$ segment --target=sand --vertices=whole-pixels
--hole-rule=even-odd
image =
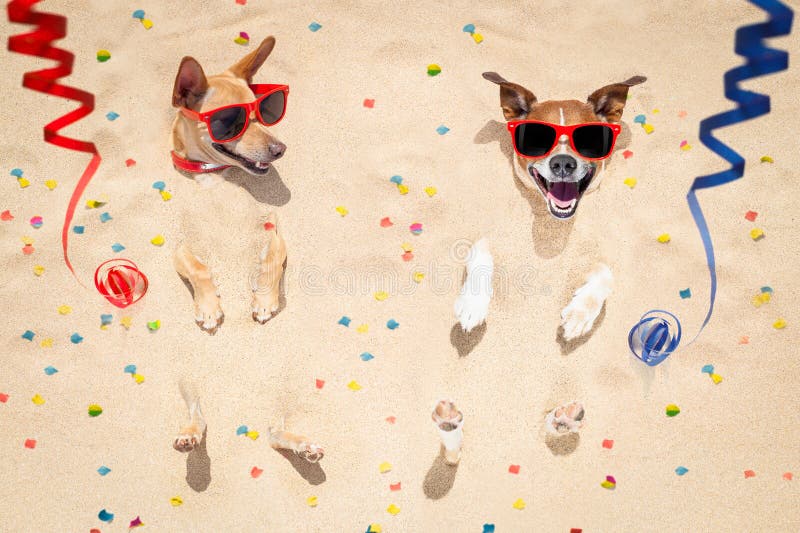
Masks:
[[[0,206],[16,218],[0,224],[0,297],[2,301],[0,392],[10,396],[0,407],[0,531],[122,531],[139,515],[146,531],[363,532],[373,522],[388,532],[476,532],[489,522],[499,531],[790,531],[800,529],[798,481],[783,480],[785,471],[800,474],[796,347],[798,342],[797,143],[792,120],[800,114],[798,68],[747,85],[772,96],[772,114],[719,133],[749,161],[744,180],[699,194],[716,246],[720,287],[712,322],[691,346],[708,306],[709,279],[701,242],[684,198],[693,177],[724,167],[696,138],[701,118],[731,107],[722,94],[722,72],[740,62],[731,49],[734,28],[765,17],[746,2],[588,2],[378,3],[233,1],[46,1],[41,8],[69,15],[69,35],[59,43],[77,55],[69,84],[95,93],[96,110],[66,133],[96,142],[104,160],[72,223],[86,226],[84,235],[71,234],[71,255],[81,286],[63,264],[59,238],[68,198],[89,157],[44,143],[41,126],[73,108],[72,103],[20,87],[22,75],[46,62],[3,50]],[[221,72],[270,33],[278,44],[255,81],[291,85],[287,118],[273,130],[289,149],[268,176],[256,179],[236,172],[209,190],[175,172],[168,158],[172,84],[181,57],[192,54],[209,73]],[[539,196],[526,192],[515,178],[496,86],[480,78],[489,69],[529,88],[541,100],[584,97],[607,84],[642,74],[649,80],[633,89],[623,117],[625,129],[598,190],[585,198],[569,224],[550,219]],[[264,237],[260,220],[277,209],[289,254],[283,311],[263,327],[251,321],[247,280]],[[463,275],[465,246],[485,235],[495,257],[495,292],[486,326],[465,339],[456,326],[452,308]],[[218,274],[226,320],[216,337],[201,332],[193,322],[191,296],[172,268],[171,252],[182,239],[195,243]],[[614,271],[615,288],[593,333],[566,348],[556,340],[560,312],[596,261],[602,260]],[[647,368],[628,353],[627,332],[643,312],[664,307],[680,316],[687,341],[656,369]],[[134,260],[151,280],[144,300],[124,311],[114,309],[91,286],[96,265],[116,255]],[[181,455],[170,445],[186,414],[177,385],[182,377],[197,382],[209,430],[203,452]],[[440,397],[453,398],[464,415],[464,450],[457,470],[444,466],[431,408]],[[325,459],[313,466],[270,449],[266,430],[284,417],[287,430],[306,435],[325,446]],[[567,442],[545,438],[542,424],[549,409],[576,398],[586,406],[586,426]],[[755,309],[750,299],[766,284],[775,290],[771,301]],[[21,167],[32,184],[23,190],[8,172]],[[150,185],[161,179],[174,197],[165,203]],[[130,14],[139,7],[155,25],[148,32]],[[725,380],[716,386],[700,369],[709,362]],[[472,22],[486,40],[477,45],[461,27]],[[649,136],[632,118],[643,112],[655,129]],[[2,19],[2,39],[25,30]],[[132,363],[146,380],[139,385],[122,369]],[[402,196],[389,178],[401,174],[410,192]],[[774,45],[799,50],[798,32]],[[240,424],[262,434],[256,441],[235,433]],[[34,254],[22,255],[22,236],[34,238]],[[241,30],[252,37],[248,48],[232,42]],[[414,261],[401,260],[403,242],[413,245]],[[107,199],[102,209],[84,209],[87,199]],[[101,508],[117,516],[111,525],[97,519]],[[599,486],[608,474],[618,481],[614,491]],[[100,330],[102,313],[114,314],[113,325]],[[94,59],[99,48],[112,52],[106,64]],[[682,409],[673,419],[663,413],[670,402]],[[440,76],[427,76],[428,63],[442,65]],[[767,236],[755,243],[748,234],[756,226]],[[89,418],[87,406],[97,403],[104,412]],[[45,220],[40,230],[27,224],[37,214]],[[424,224],[421,236],[407,230],[414,221]],[[151,334],[145,323],[158,319],[162,328]],[[344,314],[353,319],[349,329],[336,323]],[[160,248],[149,243],[159,233],[166,239]],[[788,324],[780,331],[771,326],[781,316]],[[759,212],[755,223],[744,219],[747,210]],[[633,190],[622,184],[630,176],[639,181]],[[396,225],[379,227],[387,215]]]

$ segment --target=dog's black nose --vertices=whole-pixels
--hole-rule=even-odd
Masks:
[[[286,149],[286,145],[281,142],[276,142],[269,145],[269,151],[272,156],[276,159],[281,158],[284,153]]]
[[[572,156],[561,154],[552,157],[549,163],[549,166],[554,175],[563,178],[572,174],[577,169],[577,161]]]

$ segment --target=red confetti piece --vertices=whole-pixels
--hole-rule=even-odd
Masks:
[[[4,393],[0,393],[0,403],[6,403],[9,397],[8,395]]]
[[[266,222],[264,225],[264,229],[268,231],[274,229],[275,227],[275,225],[274,224],[270,222]]]
[[[790,481],[793,479],[793,475],[791,472],[787,472],[782,475],[783,479]]]
[[[389,217],[384,217],[380,222],[381,227],[389,227],[393,225]]]
[[[324,386],[325,385],[325,381],[320,379],[316,379],[315,384],[317,389],[322,389]]]
[[[101,530],[94,528],[90,530],[90,533],[101,533]]]
[[[14,217],[13,216],[9,210],[4,210],[0,215],[0,220],[5,221],[10,221],[14,219]]]
[[[236,0],[236,3],[240,5],[245,5],[247,0]]]
[[[756,473],[752,470],[745,470],[744,472],[744,476],[747,480],[747,478],[755,477]]]
[[[255,466],[251,469],[250,474],[252,478],[257,479],[263,472],[263,470]]]
[[[394,416],[390,416],[385,419],[389,424],[394,424],[396,421],[396,417]]]
[[[34,251],[34,247],[31,245],[25,245],[22,249],[23,254],[27,255],[31,255]]]
[[[412,260],[413,260],[414,256],[412,252],[406,252],[401,256],[403,260],[403,261],[408,262]]]
[[[682,110],[678,112],[678,117],[682,118],[686,117],[688,113],[684,110]]]
[[[133,159],[130,159],[130,158],[126,160],[125,163],[127,167],[131,167],[135,165],[136,163],[137,162]]]
[[[739,340],[739,343],[740,345],[749,344],[749,336],[741,336]]]
[[[401,490],[401,482],[398,482],[394,484],[390,484],[390,490],[393,491],[397,491]]]
[[[36,448],[37,441],[34,439],[26,439],[24,444],[25,448],[32,449]]]
[[[367,108],[373,108],[374,106],[375,100],[373,99],[365,99],[363,102],[363,106]]]
[[[511,464],[508,469],[509,473],[514,474],[518,474],[520,470],[520,465],[517,465]]]
[[[570,531],[570,533],[582,533],[582,529],[580,528],[571,528]]]
[[[602,447],[606,449],[612,449],[614,444],[614,442],[613,440],[605,439],[602,443]]]
[[[628,159],[633,156],[633,152],[629,150],[625,150],[623,153],[623,157],[626,159]]]
[[[751,211],[747,211],[745,215],[745,218],[749,221],[754,222],[758,214],[757,212]]]

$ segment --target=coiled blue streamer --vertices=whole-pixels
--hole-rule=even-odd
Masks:
[[[787,35],[791,32],[793,10],[777,0],[749,0],[750,3],[764,10],[770,16],[766,22],[740,27],[735,34],[735,52],[746,59],[745,64],[728,70],[723,76],[725,97],[739,104],[736,108],[709,117],[701,121],[699,127],[699,138],[705,146],[729,162],[731,167],[724,171],[695,178],[687,196],[687,202],[700,234],[704,247],[711,280],[709,309],[698,332],[689,344],[694,342],[709,322],[713,312],[717,286],[716,266],[713,245],[706,221],[696,195],[696,191],[725,184],[743,177],[745,161],[738,153],[714,137],[713,130],[736,124],[770,113],[770,99],[768,95],[745,90],[739,87],[739,82],[788,69],[788,51],[770,48],[765,45],[764,39]],[[629,332],[629,347],[634,355],[650,366],[656,366],[678,347],[680,339],[680,323],[674,315],[667,313],[675,320],[677,331],[660,315],[664,311],[649,311]]]

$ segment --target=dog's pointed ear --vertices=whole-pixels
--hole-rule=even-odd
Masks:
[[[236,76],[245,80],[248,84],[252,83],[253,77],[273,50],[276,41],[272,35],[263,40],[257,49],[247,55],[229,68],[229,71]]]
[[[594,92],[588,97],[587,101],[594,109],[595,114],[600,118],[609,122],[615,123],[620,121],[627,99],[628,89],[633,86],[647,81],[645,76],[635,76],[623,82],[609,85],[608,85]]]
[[[199,108],[199,105],[209,86],[205,75],[201,66],[194,58],[187,56],[182,59],[175,81],[172,101],[174,107],[184,107],[195,110]]]
[[[481,75],[486,79],[494,83],[500,85],[500,94],[501,106],[504,116],[508,121],[512,120],[525,118],[533,106],[537,101],[536,97],[527,89],[517,84],[509,82],[495,72],[485,72]]]

